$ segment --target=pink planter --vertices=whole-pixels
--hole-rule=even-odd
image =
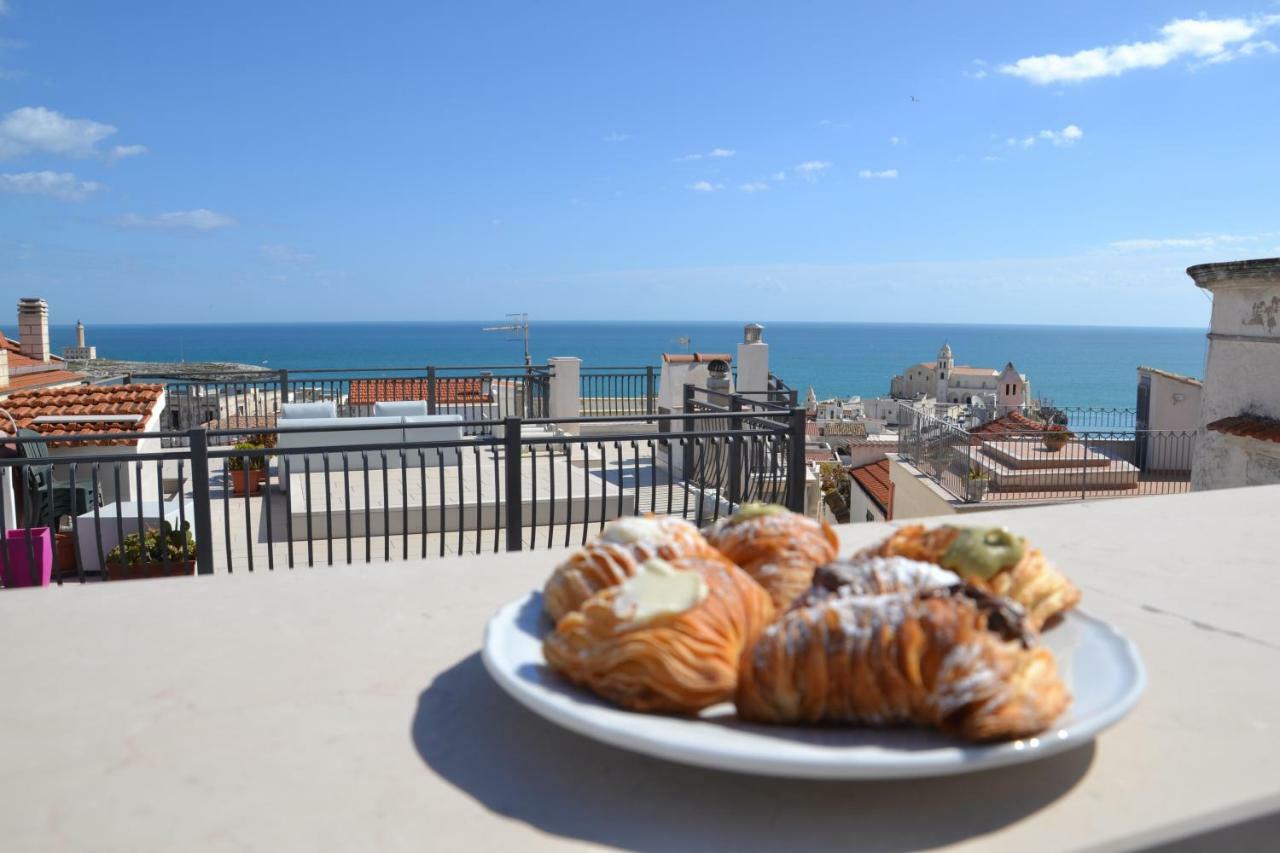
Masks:
[[[49,527],[32,527],[29,538],[27,528],[22,528],[6,531],[5,544],[8,554],[7,566],[0,564],[4,587],[44,586],[50,584],[53,561],[52,538]],[[35,561],[34,572],[31,563],[33,552]]]

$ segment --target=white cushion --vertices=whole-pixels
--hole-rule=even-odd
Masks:
[[[332,401],[321,401],[317,402],[297,403],[284,403],[281,408],[280,419],[300,419],[333,418],[337,417],[336,403]]]
[[[428,405],[426,401],[394,401],[392,402],[376,402],[374,408],[374,416],[388,416],[403,417],[428,416]]]

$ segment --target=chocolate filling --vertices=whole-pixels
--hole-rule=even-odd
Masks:
[[[971,583],[962,581],[946,587],[918,591],[918,598],[967,598],[986,616],[986,627],[1007,641],[1018,641],[1025,649],[1036,645],[1036,634],[1027,623],[1025,612],[1021,605],[1009,599],[999,596]],[[790,609],[814,606],[844,588],[851,588],[857,594],[861,579],[857,571],[841,562],[834,562],[817,568],[810,589],[796,599]]]
[[[963,597],[969,599],[986,617],[987,628],[1001,636],[1006,641],[1016,640],[1025,648],[1030,648],[1036,645],[1036,635],[1027,622],[1025,611],[1021,605],[1009,599],[995,595],[971,583],[963,582],[944,588],[922,592],[920,597]]]

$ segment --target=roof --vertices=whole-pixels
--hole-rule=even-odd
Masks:
[[[1020,412],[1015,410],[1004,416],[990,421],[969,431],[970,435],[980,437],[995,437],[1020,433],[1046,431],[1047,426],[1027,417]]]
[[[109,386],[80,385],[68,387],[21,391],[10,395],[3,403],[3,408],[12,415],[20,429],[28,429],[47,436],[105,433],[143,432],[147,424],[158,411],[164,394],[164,386],[157,384],[133,384]],[[74,423],[33,423],[39,417],[60,417],[86,415],[100,416],[93,421]],[[74,442],[75,446],[92,445],[132,445],[137,442],[130,438],[87,442]],[[111,420],[112,416],[141,415],[141,420]],[[0,418],[0,430],[8,434],[7,419]],[[68,446],[73,442],[51,442],[49,446]]]
[[[703,363],[713,361],[717,361],[731,362],[733,357],[728,353],[708,353],[697,352],[693,353],[662,353],[663,362],[672,363]]]
[[[890,461],[886,458],[872,463],[849,469],[848,472],[854,481],[881,510],[887,519],[892,519],[892,503],[893,489],[890,471]]]
[[[0,349],[7,351],[10,374],[8,384],[0,388],[0,396],[18,390],[73,383],[85,380],[86,375],[63,369],[64,360],[51,354],[49,363],[39,362],[22,353],[20,343],[9,339],[0,332]]]
[[[997,376],[998,372],[994,369],[990,368],[978,368],[965,365],[961,365],[953,368],[951,372],[957,374],[991,376]]]
[[[1243,414],[1217,420],[1206,425],[1207,429],[1225,434],[1265,441],[1280,443],[1280,420],[1254,415]]]
[[[1146,366],[1139,366],[1138,371],[1161,376],[1170,379],[1192,385],[1201,388],[1203,384],[1201,380],[1188,376],[1157,368]]]
[[[348,401],[349,405],[369,406],[379,402],[424,401],[429,399],[428,382],[425,378],[405,379],[354,379],[350,381]],[[482,403],[492,402],[491,398],[483,393],[482,380],[478,378],[444,377],[436,379],[435,400],[437,404]]]

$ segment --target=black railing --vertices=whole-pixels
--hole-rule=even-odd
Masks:
[[[586,416],[649,414],[656,412],[657,384],[656,370],[651,366],[643,367],[582,367],[580,374],[580,399],[581,415]]]
[[[1071,424],[1055,438],[1053,432],[1040,430],[1006,431],[995,434],[972,433],[904,405],[899,408],[898,454],[954,497],[967,502],[1046,501],[1176,493],[1189,491],[1195,431],[1123,429],[1115,425],[1087,431]]]
[[[147,452],[134,446],[96,446],[100,441],[137,441],[138,434],[3,438],[8,445],[44,444],[52,457],[27,452],[0,460],[0,471],[16,488],[0,488],[0,510],[6,543],[0,554],[6,585],[38,570],[41,535],[54,539],[54,576],[60,581],[301,567],[568,545],[584,541],[613,517],[647,513],[679,515],[700,526],[732,512],[744,501],[766,500],[804,508],[803,410],[738,411],[729,406],[709,423],[705,412],[549,421],[514,417],[458,425],[454,437],[416,440],[404,425],[278,427],[261,429],[276,446],[241,449],[225,447],[238,431],[197,429],[148,433],[148,439],[169,440],[170,447]],[[139,530],[160,532],[159,549],[114,549]],[[601,422],[636,425],[596,437],[554,431]],[[194,538],[193,549],[178,543],[188,529]],[[70,530],[57,530],[64,516],[72,518]]]
[[[334,404],[337,417],[371,416],[378,402],[420,401],[426,404],[427,414],[458,414],[476,430],[488,430],[484,423],[510,416],[537,418],[548,416],[550,371],[546,366],[427,366],[423,368],[352,368],[227,372],[181,375],[131,375],[129,382],[163,384],[166,390],[165,429],[178,433],[201,425],[216,432],[215,444],[234,444],[277,426],[284,404],[326,402]],[[184,435],[164,439],[166,446],[180,446],[185,440]]]

